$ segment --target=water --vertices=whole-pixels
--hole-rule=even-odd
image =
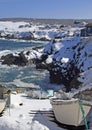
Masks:
[[[24,41],[26,42],[18,41],[8,40],[4,40],[0,39],[0,50],[18,50],[23,49],[21,50],[25,49],[23,50],[28,49],[32,47],[41,46],[42,46],[46,44],[47,43],[41,42],[28,42]]]
[[[8,88],[9,86],[9,88],[12,87],[42,87],[42,85],[44,82],[45,79],[46,81],[46,75],[48,78],[47,74],[48,76],[48,72],[44,70],[37,70],[36,71],[35,66],[21,67],[13,66],[9,67],[5,66],[1,67],[3,66],[0,66],[0,83],[6,84]]]
[[[14,66],[0,65],[0,84],[7,85],[5,86],[9,88],[22,87],[39,87],[45,90],[50,88],[54,88],[49,82],[49,75],[48,71],[44,70],[39,70],[41,69],[36,70],[35,65],[34,65],[23,67]],[[46,43],[42,42],[44,43],[36,42],[37,43],[31,42],[24,42],[4,40],[0,40],[0,51],[5,50],[11,50],[15,51],[20,50],[27,50],[33,47],[45,45]]]

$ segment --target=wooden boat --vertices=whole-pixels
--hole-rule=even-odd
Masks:
[[[0,99],[0,112],[1,114],[4,109],[6,104],[6,102],[4,99]]]
[[[92,105],[91,103],[86,101],[82,101],[82,107],[83,111],[81,110],[80,101],[79,99],[62,100],[60,100],[62,99],[51,99],[51,102],[52,106],[55,116],[56,120],[61,123],[63,124],[75,126],[78,127],[76,126],[80,126],[84,125],[83,115],[84,117],[85,115],[86,121],[89,121],[89,115],[91,111]]]
[[[0,112],[1,114],[4,109],[6,105],[7,97],[6,98],[4,92],[6,87],[1,85],[0,86]]]

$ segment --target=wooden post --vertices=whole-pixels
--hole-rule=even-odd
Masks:
[[[10,102],[11,98],[11,90],[8,90],[7,93],[9,97],[9,117],[10,115],[10,108],[11,100]]]

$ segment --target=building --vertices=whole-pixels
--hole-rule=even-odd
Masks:
[[[92,23],[88,23],[90,24],[86,24],[85,29],[84,27],[81,31],[81,36],[84,37],[88,36],[92,36]]]

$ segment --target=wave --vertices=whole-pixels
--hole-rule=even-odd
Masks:
[[[11,50],[3,50],[1,51],[0,52],[0,58],[3,56],[8,54],[12,52]]]

